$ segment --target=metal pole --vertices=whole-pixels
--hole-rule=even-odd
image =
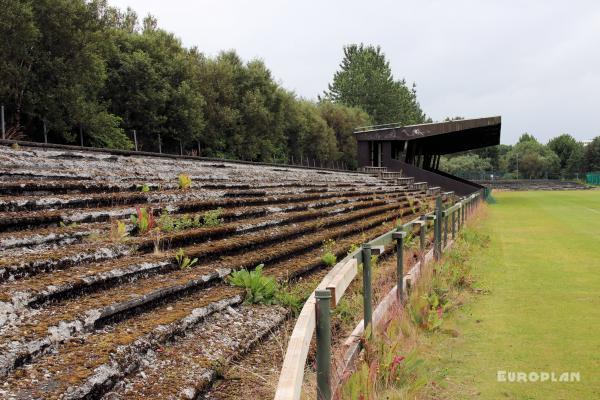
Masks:
[[[2,139],[5,139],[6,137],[5,124],[5,112],[4,105],[3,105],[1,106],[0,107],[0,111],[1,125],[2,135]]]
[[[84,147],[83,140],[83,131],[81,125],[80,128],[80,146],[83,147]]]
[[[179,140],[180,154],[181,155],[183,155],[183,148],[181,140]]]
[[[198,157],[201,157],[201,147],[199,139],[197,142]]]
[[[447,244],[448,238],[448,215],[445,215],[443,219],[444,221],[444,229],[443,227],[444,233],[443,240],[443,244],[444,248]]]
[[[426,216],[422,216],[423,224],[421,225],[420,232],[420,249],[422,253],[423,257],[425,252],[426,244],[427,221]]]
[[[162,135],[158,134],[158,139],[159,153],[162,153],[162,147],[161,136]]]
[[[403,269],[404,264],[403,253],[403,241],[406,235],[405,231],[397,231],[392,234],[392,239],[396,240],[396,246],[397,264],[396,269],[397,291],[397,295],[400,302],[402,301],[403,297]]]
[[[363,244],[362,254],[363,262],[363,287],[364,309],[364,318],[363,323],[365,333],[368,326],[372,325],[372,303],[371,270],[371,245],[367,243],[368,244]]]
[[[331,292],[328,290],[315,290],[316,306],[316,338],[317,342],[316,357],[317,383],[317,400],[331,400],[331,337],[330,308]]]
[[[453,241],[455,239],[456,229],[455,224],[456,226],[456,220],[455,213],[456,215],[456,210],[453,210],[451,214],[452,214],[452,218],[451,216],[452,222],[452,237]]]
[[[138,144],[136,131],[134,128],[133,133],[134,139],[135,151],[138,151]]]
[[[436,218],[434,222],[434,252],[436,260],[439,260],[441,256],[441,248],[442,250],[441,241],[441,235],[442,213],[442,200],[441,196],[437,196],[436,200],[436,204],[435,213]]]
[[[43,127],[44,139],[44,143],[48,143],[47,133],[47,129],[46,122],[47,121],[43,120]]]

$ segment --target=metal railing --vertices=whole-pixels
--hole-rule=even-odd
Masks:
[[[420,228],[420,245],[423,255],[426,244],[427,221],[433,221],[434,231],[433,256],[436,260],[441,257],[443,249],[448,246],[450,233],[453,239],[477,206],[483,199],[483,189],[457,202],[451,206],[444,208],[441,195],[437,197],[435,210],[410,221],[364,244],[357,250],[351,253],[333,267],[320,283],[303,306],[289,340],[274,400],[300,400],[306,360],[313,334],[316,330],[316,366],[317,400],[330,400],[338,382],[332,382],[331,369],[331,327],[330,312],[337,304],[358,273],[358,265],[362,263],[363,293],[363,311],[362,332],[373,326],[373,312],[371,278],[371,255],[383,253],[386,245],[395,242],[397,262],[396,269],[396,285],[390,293],[395,292],[397,301],[401,303],[407,290],[407,279],[415,281],[419,271],[412,271],[404,275],[404,259],[403,254],[404,240],[408,231],[412,231],[416,225]]]

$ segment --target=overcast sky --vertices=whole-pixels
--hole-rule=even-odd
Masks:
[[[502,143],[514,143],[522,132],[530,132],[544,142],[560,133],[569,133],[582,141],[600,135],[600,1],[459,1],[390,1],[236,0],[109,0],[111,4],[123,8],[130,6],[142,17],[149,13],[157,17],[161,28],[175,33],[187,47],[196,46],[206,54],[215,55],[221,50],[234,49],[245,59],[261,58],[283,86],[304,97],[314,99],[326,89],[341,60],[343,46],[350,43],[379,44],[388,57],[395,76],[417,84],[418,97],[424,111],[436,121],[451,116],[475,117],[502,115]]]

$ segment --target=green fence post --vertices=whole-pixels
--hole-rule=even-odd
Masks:
[[[442,199],[440,195],[436,199],[435,217],[434,226],[434,252],[436,260],[439,260],[441,256],[441,251],[442,247],[441,240],[442,211]]]
[[[330,310],[331,292],[328,290],[315,290],[316,306],[316,338],[317,342],[316,357],[317,385],[317,400],[331,400],[331,335]]]
[[[452,237],[453,241],[455,239],[456,229],[456,211],[458,210],[453,210],[451,214],[452,214]]]
[[[420,249],[424,257],[424,253],[426,248],[426,241],[427,223],[427,219],[426,215],[421,217],[423,223],[420,228]]]
[[[397,241],[396,242],[397,265],[396,269],[397,291],[397,295],[400,303],[402,302],[403,294],[403,277],[404,273],[403,268],[404,264],[403,255],[403,242],[407,232],[401,231],[397,231],[392,234],[392,239]]]
[[[443,216],[444,224],[444,231],[443,244],[444,248],[447,244],[448,236],[448,220],[449,218],[446,212],[444,212],[444,218]]]
[[[364,317],[364,329],[366,333],[367,328],[372,322],[372,298],[371,275],[371,245],[367,243],[368,244],[363,244],[362,254],[363,258],[363,279]]]

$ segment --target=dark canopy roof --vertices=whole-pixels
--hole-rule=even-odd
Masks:
[[[500,144],[501,116],[483,118],[459,120],[443,122],[404,126],[394,125],[386,125],[358,128],[355,132],[358,141],[394,141],[399,140],[416,141],[431,154],[447,154]]]

